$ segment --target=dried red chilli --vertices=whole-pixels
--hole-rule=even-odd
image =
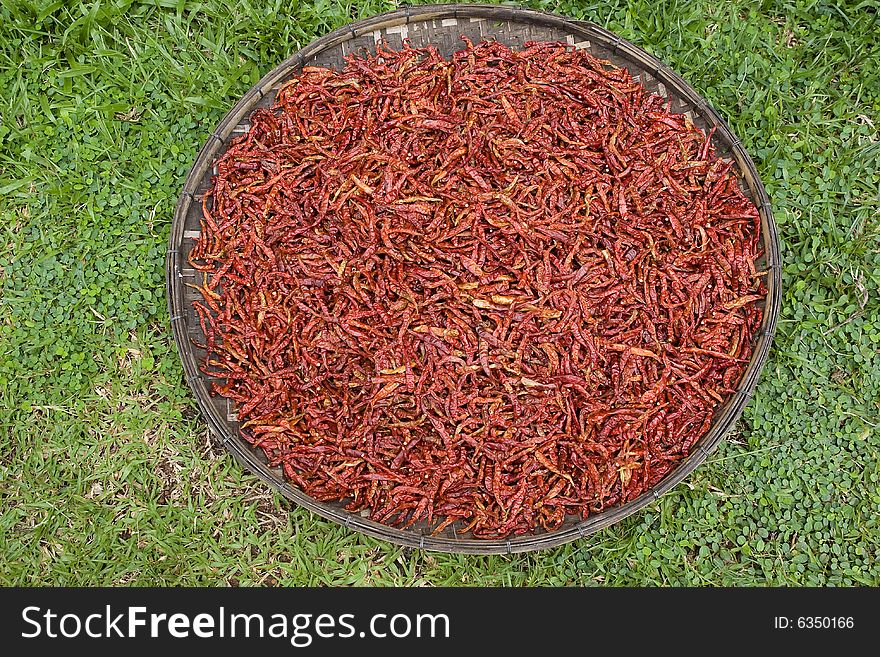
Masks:
[[[516,52],[499,43],[467,44],[447,62],[432,48],[378,49],[374,56],[349,57],[343,72],[309,66],[280,90],[273,108],[253,111],[250,132],[234,140],[218,161],[191,264],[204,272],[203,301],[194,303],[206,335],[204,371],[217,379],[212,391],[236,401],[243,434],[308,495],[321,501],[344,500],[350,511],[366,510],[378,522],[407,526],[423,520],[437,532],[457,520],[456,528],[487,539],[559,527],[568,515],[583,517],[638,496],[662,480],[709,429],[715,409],[730,396],[743,374],[761,318],[760,225],[756,207],[741,193],[731,163],[716,156],[709,137],[632,79],[628,72],[559,43],[533,43]]]

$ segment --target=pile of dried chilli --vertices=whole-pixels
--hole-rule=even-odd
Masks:
[[[446,61],[432,48],[379,49],[376,55],[349,58],[342,72],[309,66],[280,90],[273,108],[253,111],[249,133],[235,139],[219,160],[191,263],[206,274],[197,308],[206,340],[205,372],[219,379],[212,391],[236,401],[243,434],[308,495],[323,501],[339,500],[383,523],[404,527],[423,520],[438,532],[457,520],[455,529],[490,539],[560,526],[569,514],[582,517],[638,496],[665,477],[709,429],[715,409],[735,390],[751,353],[751,339],[761,320],[760,224],[756,208],[740,191],[731,163],[716,157],[710,138],[619,69],[560,43],[531,43],[518,52],[492,41],[466,47]]]

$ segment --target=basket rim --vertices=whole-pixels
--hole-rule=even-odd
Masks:
[[[375,538],[409,547],[443,552],[473,554],[507,554],[552,548],[601,530],[644,508],[680,483],[714,451],[742,414],[756,387],[762,369],[768,358],[781,305],[781,266],[779,237],[769,198],[752,159],[722,116],[679,75],[662,61],[618,35],[592,23],[542,11],[481,4],[441,4],[401,8],[349,23],[311,42],[273,68],[230,109],[204,143],[187,176],[173,216],[166,259],[166,290],[172,330],[187,380],[210,430],[243,466],[288,499],[322,517]],[[735,392],[709,430],[669,475],[636,499],[589,516],[573,526],[540,534],[518,536],[502,539],[452,538],[423,534],[386,525],[311,498],[271,471],[241,436],[232,434],[209,400],[209,391],[195,361],[188,337],[181,322],[186,308],[179,270],[181,258],[177,246],[182,241],[185,218],[195,198],[196,188],[234,128],[278,82],[304,65],[308,59],[347,40],[386,27],[447,18],[467,18],[508,20],[552,27],[596,41],[617,54],[622,53],[650,71],[655,78],[692,103],[695,111],[716,128],[715,137],[727,141],[741,176],[746,178],[760,215],[767,268],[767,293],[761,327],[756,333],[753,354]]]

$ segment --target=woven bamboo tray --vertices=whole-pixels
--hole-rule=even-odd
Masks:
[[[349,24],[320,38],[273,69],[230,110],[201,149],[188,176],[174,214],[167,260],[167,285],[172,328],[188,382],[212,431],[244,466],[294,502],[326,518],[366,534],[403,545],[437,551],[479,554],[524,552],[556,546],[604,528],[641,509],[678,484],[712,452],[741,415],[752,394],[769,351],[779,311],[780,295],[780,261],[778,236],[767,195],[749,155],[721,117],[686,82],[661,61],[609,31],[595,25],[537,11],[484,5],[437,5],[402,9]],[[720,156],[734,161],[742,189],[760,211],[764,254],[756,269],[766,272],[767,295],[761,328],[754,337],[754,353],[735,394],[717,412],[711,428],[673,472],[651,490],[637,499],[583,519],[571,517],[557,530],[499,540],[485,540],[459,534],[459,522],[435,536],[424,524],[403,531],[346,511],[341,503],[321,503],[307,496],[284,478],[280,468],[270,468],[261,450],[252,448],[240,435],[234,404],[226,399],[209,395],[210,381],[197,367],[203,355],[191,342],[204,340],[192,303],[199,295],[184,283],[202,283],[201,274],[190,267],[187,259],[200,230],[201,200],[210,183],[214,163],[230,139],[249,130],[248,117],[256,107],[270,107],[280,86],[307,65],[341,68],[345,55],[373,50],[382,39],[398,49],[406,38],[416,47],[432,44],[446,57],[462,47],[461,34],[476,42],[493,39],[512,47],[522,47],[527,41],[562,41],[629,70],[647,89],[671,101],[672,111],[685,114],[701,129],[717,128],[712,140]]]

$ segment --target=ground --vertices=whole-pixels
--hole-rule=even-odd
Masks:
[[[186,385],[170,333],[164,286],[165,249],[174,205],[194,156],[223,114],[255,81],[289,54],[337,26],[396,6],[390,2],[290,2],[286,0],[118,1],[11,0],[0,5],[0,503],[0,584],[42,585],[320,585],[880,585],[880,296],[880,59],[878,2],[858,2],[530,2],[531,6],[593,21],[648,49],[678,71],[726,117],[755,160],[773,203],[783,245],[783,301],[776,341],[755,395],[729,439],[684,483],[645,510],[602,532],[547,552],[499,557],[454,556],[407,550],[356,534],[286,503],[212,442]]]

